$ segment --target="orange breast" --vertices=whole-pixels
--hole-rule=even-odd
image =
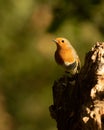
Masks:
[[[63,62],[67,62],[71,63],[75,61],[75,57],[73,55],[72,49],[70,48],[66,49],[57,49],[55,53],[55,59],[57,63],[62,65],[63,64],[65,63]]]
[[[69,49],[61,49],[59,52],[60,55],[65,62],[74,62],[75,60],[74,53],[73,53],[71,48],[67,48]]]

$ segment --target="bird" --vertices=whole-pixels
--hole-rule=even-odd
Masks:
[[[81,66],[79,57],[76,51],[69,41],[68,39],[61,37],[59,37],[55,39],[54,38],[53,42],[56,43],[57,48],[54,55],[56,63],[63,67],[64,67],[66,73],[70,73],[71,75],[75,75],[79,73],[80,69]]]

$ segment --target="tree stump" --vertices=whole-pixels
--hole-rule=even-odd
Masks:
[[[49,107],[50,113],[52,118],[56,120],[58,130],[104,130],[104,42],[97,42],[91,50],[87,53],[85,58],[85,62],[79,74],[72,80],[68,75],[60,78],[56,81],[54,83],[52,88],[53,92],[53,103],[54,104]]]

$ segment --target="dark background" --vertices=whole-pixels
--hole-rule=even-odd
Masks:
[[[48,0],[0,0],[0,91],[0,130],[5,130],[56,130],[56,125],[55,121],[51,119],[48,108],[51,103],[52,105],[52,93],[51,91],[54,80],[58,79],[63,73],[63,69],[62,69],[55,63],[53,55],[56,47],[52,40],[57,37],[64,37],[68,38],[77,51],[83,66],[85,55],[97,41],[103,41],[104,33],[104,1],[98,0],[84,0],[80,1],[76,0],[54,0],[56,1]]]

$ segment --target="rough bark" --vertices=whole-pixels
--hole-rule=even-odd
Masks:
[[[58,130],[103,130],[104,128],[104,43],[102,42],[97,42],[91,50],[86,54],[84,66],[82,68],[79,74],[73,79],[71,78],[67,75],[65,75],[54,82],[52,89],[53,93],[53,103],[54,104],[49,107],[50,113],[52,118],[56,120]]]

